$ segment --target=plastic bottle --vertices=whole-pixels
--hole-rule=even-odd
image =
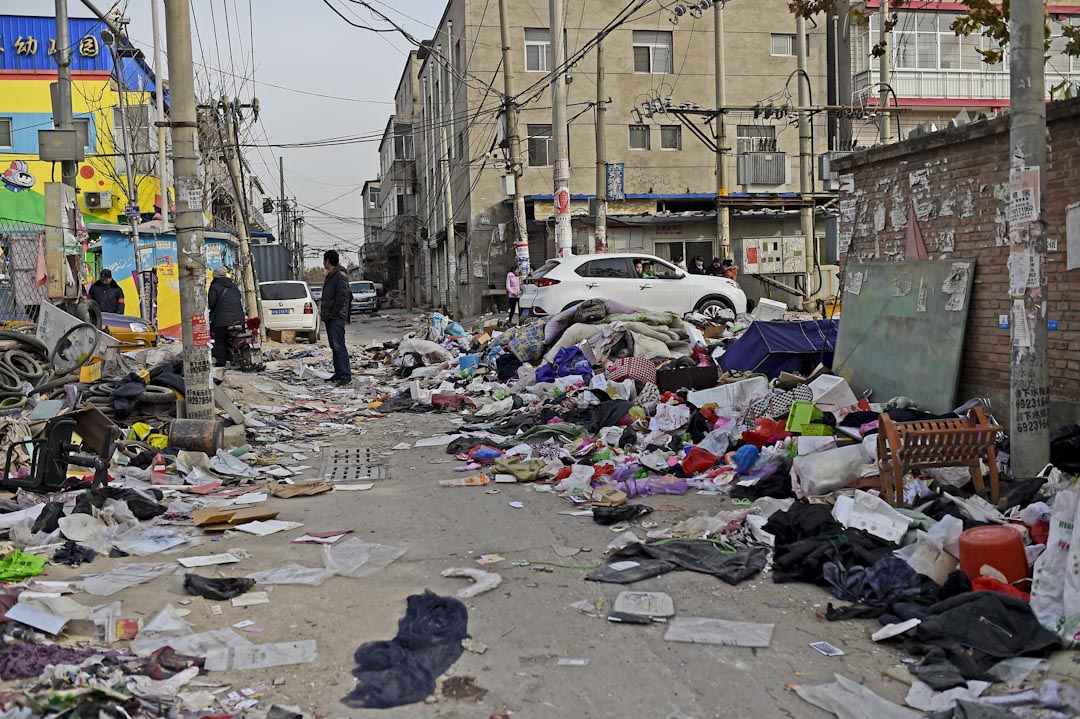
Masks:
[[[439,486],[444,487],[473,486],[484,486],[488,485],[490,481],[485,472],[478,475],[469,477],[456,477],[439,481]]]

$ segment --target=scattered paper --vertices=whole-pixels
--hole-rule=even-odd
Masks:
[[[364,491],[372,489],[374,487],[374,483],[356,483],[354,484],[336,484],[332,486],[335,491]]]
[[[809,646],[825,656],[833,657],[842,656],[846,653],[828,642],[820,642],[810,643]]]
[[[236,530],[251,534],[258,536],[265,536],[302,527],[302,523],[279,520],[266,520],[262,521],[255,521],[236,526]]]
[[[340,530],[342,531],[315,533],[308,533],[292,540],[290,543],[307,544],[333,544],[351,532],[353,530]]]
[[[180,564],[186,568],[202,567],[223,564],[234,563],[240,561],[240,558],[231,553],[224,553],[220,554],[206,555],[181,558],[177,560]]]
[[[265,591],[253,591],[237,597],[233,597],[230,601],[233,607],[242,607],[253,606],[270,603],[269,594]]]
[[[317,647],[314,639],[305,641],[271,644],[254,645],[224,649],[215,649],[205,653],[205,670],[210,671],[219,671],[261,669],[272,667],[314,662],[317,658]]]
[[[682,642],[747,647],[768,647],[771,641],[774,625],[731,621],[718,619],[693,617],[679,617],[672,621],[665,635],[665,640]]]
[[[56,635],[62,630],[69,620],[65,617],[57,615],[47,611],[33,607],[20,601],[6,611],[7,619],[18,622],[52,635]]]

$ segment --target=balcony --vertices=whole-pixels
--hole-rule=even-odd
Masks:
[[[958,105],[968,100],[1008,102],[1010,94],[1010,78],[1008,72],[986,72],[955,70],[900,70],[891,71],[891,85],[901,102],[908,99],[956,100]],[[856,102],[864,101],[870,96],[876,96],[879,90],[877,86],[880,76],[878,70],[869,70],[854,75],[853,90]],[[1064,81],[1080,85],[1080,73],[1062,74],[1054,72],[1048,66],[1045,81],[1048,96],[1052,88]]]

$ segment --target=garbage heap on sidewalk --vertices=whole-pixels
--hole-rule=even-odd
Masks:
[[[1080,712],[1080,688],[1042,673],[1055,650],[1080,642],[1080,552],[1074,530],[1080,523],[1080,425],[1054,433],[1051,464],[1039,478],[1009,478],[1006,435],[978,399],[942,416],[923,411],[906,397],[858,398],[843,379],[828,373],[837,329],[835,320],[757,322],[746,316],[718,323],[693,314],[683,318],[597,300],[501,332],[492,320],[470,331],[440,314],[427,317],[426,329],[366,354],[395,372],[398,386],[379,411],[461,413],[461,429],[416,445],[443,446],[460,460],[460,477],[440,482],[449,488],[528,482],[571,503],[579,514],[621,532],[587,580],[628,585],[672,571],[704,572],[734,585],[767,571],[774,582],[809,582],[826,588],[835,598],[825,613],[829,621],[873,619],[882,626],[873,639],[901,645],[914,656],[908,705],[946,717],[1074,716]],[[833,685],[797,688],[804,699],[845,717],[909,717],[921,715],[886,701],[843,676]],[[668,639],[763,646],[760,632],[705,618],[674,618]],[[691,492],[715,497],[717,510],[662,528],[641,498]],[[475,576],[488,589],[499,582]],[[1075,659],[1066,675],[1076,679]]]

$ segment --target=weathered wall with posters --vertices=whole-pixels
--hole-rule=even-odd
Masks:
[[[905,262],[905,237],[910,221],[917,224],[930,259],[966,258],[977,260],[958,388],[959,399],[980,396],[991,398],[998,421],[1006,421],[1009,409],[1010,350],[1011,334],[1006,321],[1010,312],[1008,228],[1005,219],[1010,163],[1008,115],[852,155],[835,164],[844,179],[840,197],[840,244],[842,281],[850,277],[857,263],[878,260]],[[1080,201],[1080,101],[1075,99],[1048,105],[1049,143],[1046,198],[1048,295],[1047,306],[1051,429],[1080,418],[1080,236],[1069,238],[1066,232],[1067,207]],[[934,372],[934,367],[912,367],[912,381],[916,383],[921,372]]]

